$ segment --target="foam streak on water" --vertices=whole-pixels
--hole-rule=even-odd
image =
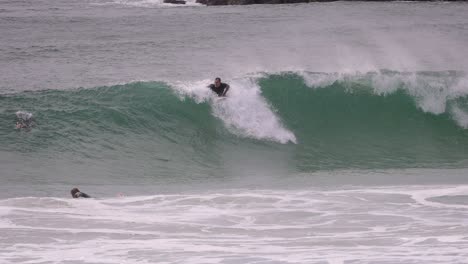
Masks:
[[[77,200],[53,198],[15,198],[0,201],[0,257],[3,263],[105,263],[451,263],[463,263],[468,256],[468,186],[431,186],[355,188],[344,190],[223,190],[198,193],[119,198]]]

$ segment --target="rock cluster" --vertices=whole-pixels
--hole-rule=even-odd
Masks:
[[[302,3],[315,2],[319,2],[321,1],[301,0],[197,0],[197,3],[199,3],[211,6],[212,5],[241,5],[260,4],[281,4]]]
[[[186,4],[186,1],[184,0],[165,0],[162,2],[166,3],[173,4]]]

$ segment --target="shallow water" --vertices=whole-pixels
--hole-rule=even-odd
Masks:
[[[442,186],[392,186],[372,188],[349,188],[338,190],[309,189],[305,190],[248,190],[238,189],[220,190],[197,193],[76,200],[59,198],[14,198],[1,201],[2,219],[1,226],[4,236],[1,242],[3,259],[12,263],[52,263],[65,261],[75,263],[265,263],[463,263],[467,256],[468,234],[466,219],[468,215],[468,201],[465,196],[463,203],[452,203],[447,199],[436,202],[428,200],[432,198],[453,196],[468,191],[468,185],[458,187]]]

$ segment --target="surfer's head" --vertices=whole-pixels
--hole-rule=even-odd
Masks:
[[[76,194],[79,192],[80,192],[78,188],[74,188],[71,190],[71,194],[73,198],[76,198]]]
[[[216,77],[214,83],[216,87],[220,86],[221,82],[221,79],[218,77]]]

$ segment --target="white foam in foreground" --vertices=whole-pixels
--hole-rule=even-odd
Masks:
[[[448,263],[464,263],[468,256],[468,186],[400,186],[395,187],[337,190],[333,191],[313,190],[219,190],[213,192],[104,199],[67,199],[30,197],[0,200],[0,263],[232,263]],[[451,197],[458,197],[457,203],[450,203]]]

